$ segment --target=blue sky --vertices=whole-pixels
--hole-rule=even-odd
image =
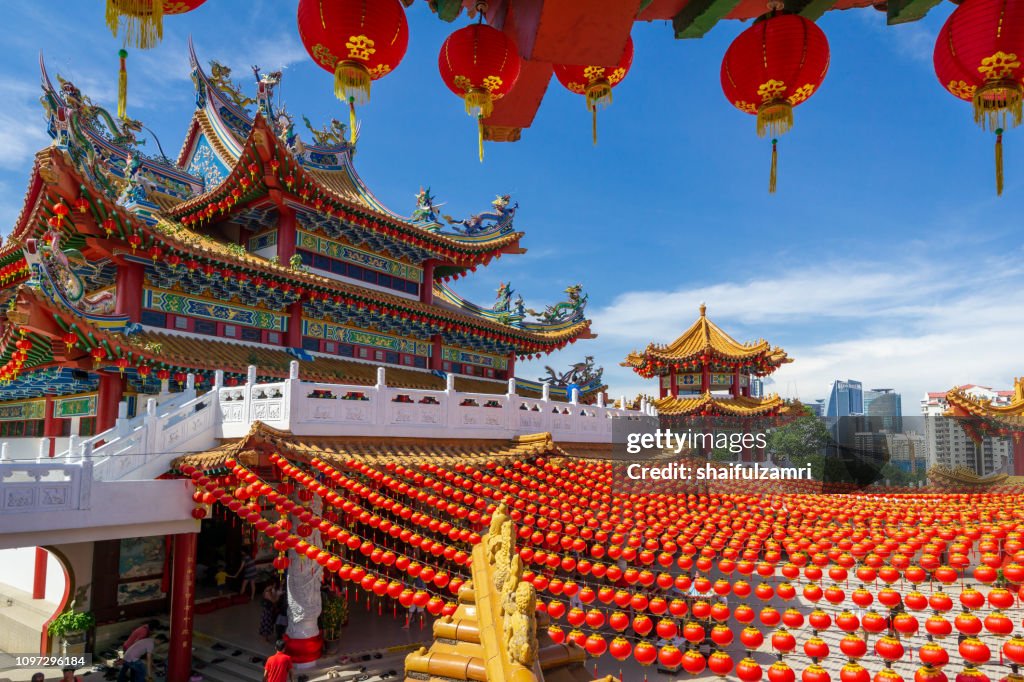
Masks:
[[[417,188],[428,184],[452,215],[480,211],[499,193],[510,192],[520,205],[516,224],[525,231],[526,256],[505,257],[456,286],[462,295],[487,304],[499,282],[509,280],[533,308],[557,300],[565,286],[581,281],[588,292],[597,338],[533,365],[520,364],[520,376],[537,377],[548,362],[560,367],[591,353],[604,366],[613,395],[657,390],[617,366],[626,352],[652,341],[668,342],[692,322],[703,300],[712,318],[741,341],[763,337],[786,348],[797,361],[777,373],[771,390],[808,400],[825,396],[831,379],[848,377],[903,391],[905,411],[912,412],[922,392],[970,382],[1006,388],[1024,366],[1020,352],[1021,196],[1024,191],[1024,130],[1006,134],[1007,187],[1001,200],[993,191],[992,137],[974,126],[969,106],[946,94],[935,79],[930,58],[935,35],[953,5],[943,2],[922,22],[889,28],[873,9],[829,12],[819,23],[831,42],[832,65],[822,88],[795,112],[796,127],[780,141],[779,193],[766,194],[770,144],[755,135],[753,117],[734,110],[720,93],[719,68],[722,54],[744,24],[723,21],[702,40],[678,42],[665,22],[636,24],[634,67],[600,118],[600,145],[592,148],[585,105],[553,79],[535,123],[516,144],[488,144],[485,164],[476,161],[474,124],[437,74],[437,52],[446,35],[466,22],[441,23],[420,0],[410,10],[410,50],[397,71],[375,84],[371,103],[360,110],[362,130],[356,166],[380,200],[399,212],[411,213]],[[201,59],[222,60],[248,88],[251,65],[286,70],[280,91],[291,113],[306,114],[316,125],[346,113],[332,95],[331,76],[309,60],[295,30],[295,0],[212,0],[189,15],[167,18],[162,45],[129,55],[129,112],[156,132],[169,156],[177,152],[194,104],[185,43],[191,33]],[[6,232],[20,209],[33,152],[48,144],[38,103],[38,52],[43,49],[49,70],[71,79],[97,102],[114,108],[118,44],[104,26],[102,1],[55,0],[8,6],[0,41],[4,61],[0,67],[0,224]]]

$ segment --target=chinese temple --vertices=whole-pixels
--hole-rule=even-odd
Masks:
[[[300,134],[290,116],[271,102],[280,74],[255,73],[255,99],[243,95],[224,66],[214,63],[209,75],[191,52],[197,106],[176,159],[143,152],[139,121],[116,119],[63,78],[55,85],[43,68],[43,103],[53,144],[36,155],[23,210],[0,252],[3,306],[0,404],[5,436],[88,436],[113,426],[123,399],[133,417],[140,396],[180,392],[191,373],[197,387],[208,388],[219,368],[228,387],[245,379],[248,365],[257,365],[260,380],[287,377],[290,360],[298,360],[301,379],[372,385],[376,366],[388,366],[392,383],[415,388],[444,387],[446,374],[455,377],[455,389],[504,394],[519,357],[539,357],[592,335],[580,286],[567,289],[568,299],[539,312],[527,309],[508,283],[501,286],[495,305],[479,306],[461,298],[449,284],[504,255],[524,253],[514,222],[517,205],[501,195],[488,210],[461,220],[439,216],[430,190],[421,190],[413,215],[404,217],[384,207],[365,186],[353,166],[353,148],[341,123]],[[519,389],[539,395],[540,382],[523,381]],[[591,397],[601,383],[574,386]]]
[[[792,360],[780,346],[773,347],[764,339],[751,343],[741,343],[731,337],[706,316],[706,306],[702,303],[697,321],[672,343],[665,345],[650,343],[642,353],[634,351],[628,355],[622,366],[629,367],[643,378],[657,378],[659,383],[659,398],[652,403],[660,416],[676,418],[695,417],[771,417],[786,413],[791,408],[777,395],[758,397],[751,395],[751,379],[769,375]]]
[[[1014,382],[1013,395],[1006,405],[993,405],[990,401],[976,397],[961,388],[954,388],[945,395],[949,406],[945,416],[958,418],[969,437],[978,443],[984,435],[1008,436],[1012,439],[1013,476],[1024,476],[1024,378],[1016,378]]]

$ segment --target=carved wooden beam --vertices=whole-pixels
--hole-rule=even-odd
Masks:
[[[935,6],[941,1],[939,0],[888,0],[887,5],[887,23],[890,25],[913,22],[922,18]]]
[[[739,0],[692,0],[672,19],[674,32],[677,39],[699,38],[704,36],[711,28],[727,15],[739,4]]]
[[[815,22],[818,19],[827,11],[833,7],[835,0],[790,0],[785,3],[785,10],[799,14],[805,18]]]

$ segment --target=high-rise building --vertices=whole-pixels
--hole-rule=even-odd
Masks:
[[[750,396],[756,398],[760,398],[764,397],[764,379],[757,377],[751,377],[750,382]]]
[[[827,408],[826,399],[816,399],[806,405],[816,417],[825,417]]]
[[[901,395],[890,388],[867,389],[863,394],[864,415],[874,418],[871,422],[877,424],[883,429],[894,434],[902,431]]]
[[[863,388],[861,382],[852,380],[835,380],[832,385],[826,413],[826,417],[844,417],[864,414]]]
[[[964,468],[981,476],[989,475],[1003,469],[1008,461],[1011,453],[1011,443],[1008,437],[984,436],[979,444],[969,438],[962,426],[956,419],[942,417],[948,408],[945,391],[927,393],[921,402],[922,413],[925,417],[925,436],[927,447],[928,466],[937,465],[952,469]],[[990,400],[994,406],[1008,403],[1013,396],[1013,391],[996,391],[988,387],[968,385],[960,388],[975,397]]]

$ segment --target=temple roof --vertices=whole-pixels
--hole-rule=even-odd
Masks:
[[[701,304],[699,317],[686,331],[670,344],[664,345],[651,343],[642,353],[631,352],[622,364],[638,370],[653,365],[660,369],[665,363],[678,364],[699,361],[721,361],[749,365],[761,363],[766,371],[773,371],[783,364],[793,361],[779,346],[773,348],[763,339],[750,343],[739,343],[706,317],[706,305]]]
[[[722,397],[707,393],[691,397],[678,397],[667,396],[653,402],[659,414],[665,416],[757,416],[796,413],[802,413],[802,408],[797,404],[790,404],[774,394],[763,398],[743,397]]]
[[[958,387],[948,391],[945,395],[949,408],[946,414],[950,416],[971,416],[991,419],[1019,427],[1024,427],[1024,377],[1019,377],[1014,379],[1014,385],[1009,402],[1001,405],[994,405],[991,400],[973,395],[968,390],[972,385]]]

